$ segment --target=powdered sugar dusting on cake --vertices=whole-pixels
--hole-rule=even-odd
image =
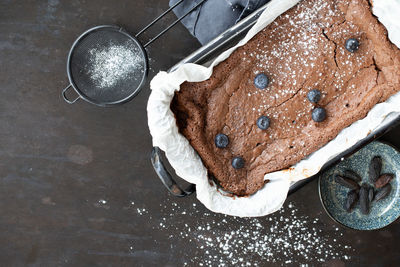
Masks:
[[[384,30],[372,15],[367,1],[329,0],[308,0],[302,2],[279,17],[245,44],[240,46],[227,59],[215,66],[210,79],[199,83],[185,83],[176,95],[176,103],[172,105],[180,130],[200,156],[209,172],[215,177],[224,189],[237,195],[251,195],[264,187],[265,181],[272,177],[306,178],[311,173],[316,173],[322,165],[311,165],[304,169],[293,165],[324,146],[344,129],[359,119],[363,118],[372,107],[395,92],[391,82],[386,81],[392,71],[397,73],[397,53],[391,49]],[[215,145],[215,136],[221,132],[229,138],[229,146],[222,150]],[[231,162],[240,157],[244,163],[240,169]],[[283,170],[292,166],[296,170],[295,174],[287,175]],[[318,100],[314,101],[310,92],[318,92]]]

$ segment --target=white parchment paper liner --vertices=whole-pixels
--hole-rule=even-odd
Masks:
[[[320,149],[298,163],[290,169],[267,174],[264,178],[271,180],[263,188],[253,195],[248,197],[231,197],[224,194],[214,186],[209,185],[207,171],[198,155],[185,137],[179,134],[174,115],[170,109],[170,104],[175,92],[180,89],[180,85],[185,81],[198,82],[206,80],[211,76],[213,67],[227,58],[238,47],[246,43],[255,35],[273,21],[281,14],[297,4],[301,0],[272,0],[257,22],[236,46],[224,52],[215,59],[209,67],[195,64],[184,64],[172,73],[161,72],[157,74],[151,82],[152,93],[149,98],[147,109],[148,115],[148,122],[153,141],[153,146],[157,146],[165,152],[166,156],[177,175],[191,183],[196,184],[197,197],[209,210],[230,215],[244,217],[264,216],[280,209],[286,199],[290,184],[292,182],[307,178],[317,173],[325,163],[347,149],[351,147],[380,125],[390,113],[400,113],[400,93],[393,96],[386,102],[377,105],[368,113],[367,117],[354,123],[349,127],[341,131],[337,137]],[[389,36],[393,43],[400,47],[400,22],[399,18],[400,10],[400,0],[374,0],[373,11],[388,30]]]

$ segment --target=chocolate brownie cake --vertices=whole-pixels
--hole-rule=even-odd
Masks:
[[[228,59],[216,66],[210,79],[197,83],[184,83],[175,95],[171,108],[176,117],[179,130],[186,137],[202,159],[209,172],[225,190],[240,196],[252,194],[264,186],[264,174],[287,168],[314,152],[338,135],[341,130],[365,116],[371,108],[400,90],[400,50],[388,40],[386,30],[370,12],[373,1],[361,0],[304,0],[279,17],[242,47],[238,48]]]

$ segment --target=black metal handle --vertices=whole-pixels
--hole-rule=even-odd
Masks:
[[[199,7],[205,2],[208,0],[202,0],[193,7],[185,14],[180,17],[171,24],[156,36],[154,37],[146,43],[143,47],[145,48],[148,46],[160,37],[178,23]],[[180,0],[175,4],[168,9],[155,19],[149,24],[140,31],[135,37],[137,38],[144,32],[157,22],[176,7],[181,4],[184,0]]]
[[[195,192],[196,189],[194,184],[190,184],[186,189],[183,189],[179,186],[165,167],[163,162],[162,160],[162,156],[160,148],[156,147],[153,147],[151,154],[151,161],[154,169],[160,179],[166,188],[167,188],[170,193],[177,197],[184,197],[190,195]]]
[[[69,100],[67,96],[66,95],[67,90],[73,86],[71,84],[69,85],[65,88],[63,89],[62,94],[63,99],[69,104],[73,104],[74,103],[80,99],[80,96],[77,96],[77,98],[73,100]]]

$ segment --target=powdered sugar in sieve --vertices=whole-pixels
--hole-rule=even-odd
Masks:
[[[111,42],[110,45],[106,47],[96,47],[89,50],[89,56],[87,73],[94,84],[99,88],[105,89],[112,88],[120,82],[125,81],[126,79],[135,77],[142,78],[144,70],[143,65],[143,58],[138,47],[132,44],[132,42],[127,42],[122,45],[117,45]]]

